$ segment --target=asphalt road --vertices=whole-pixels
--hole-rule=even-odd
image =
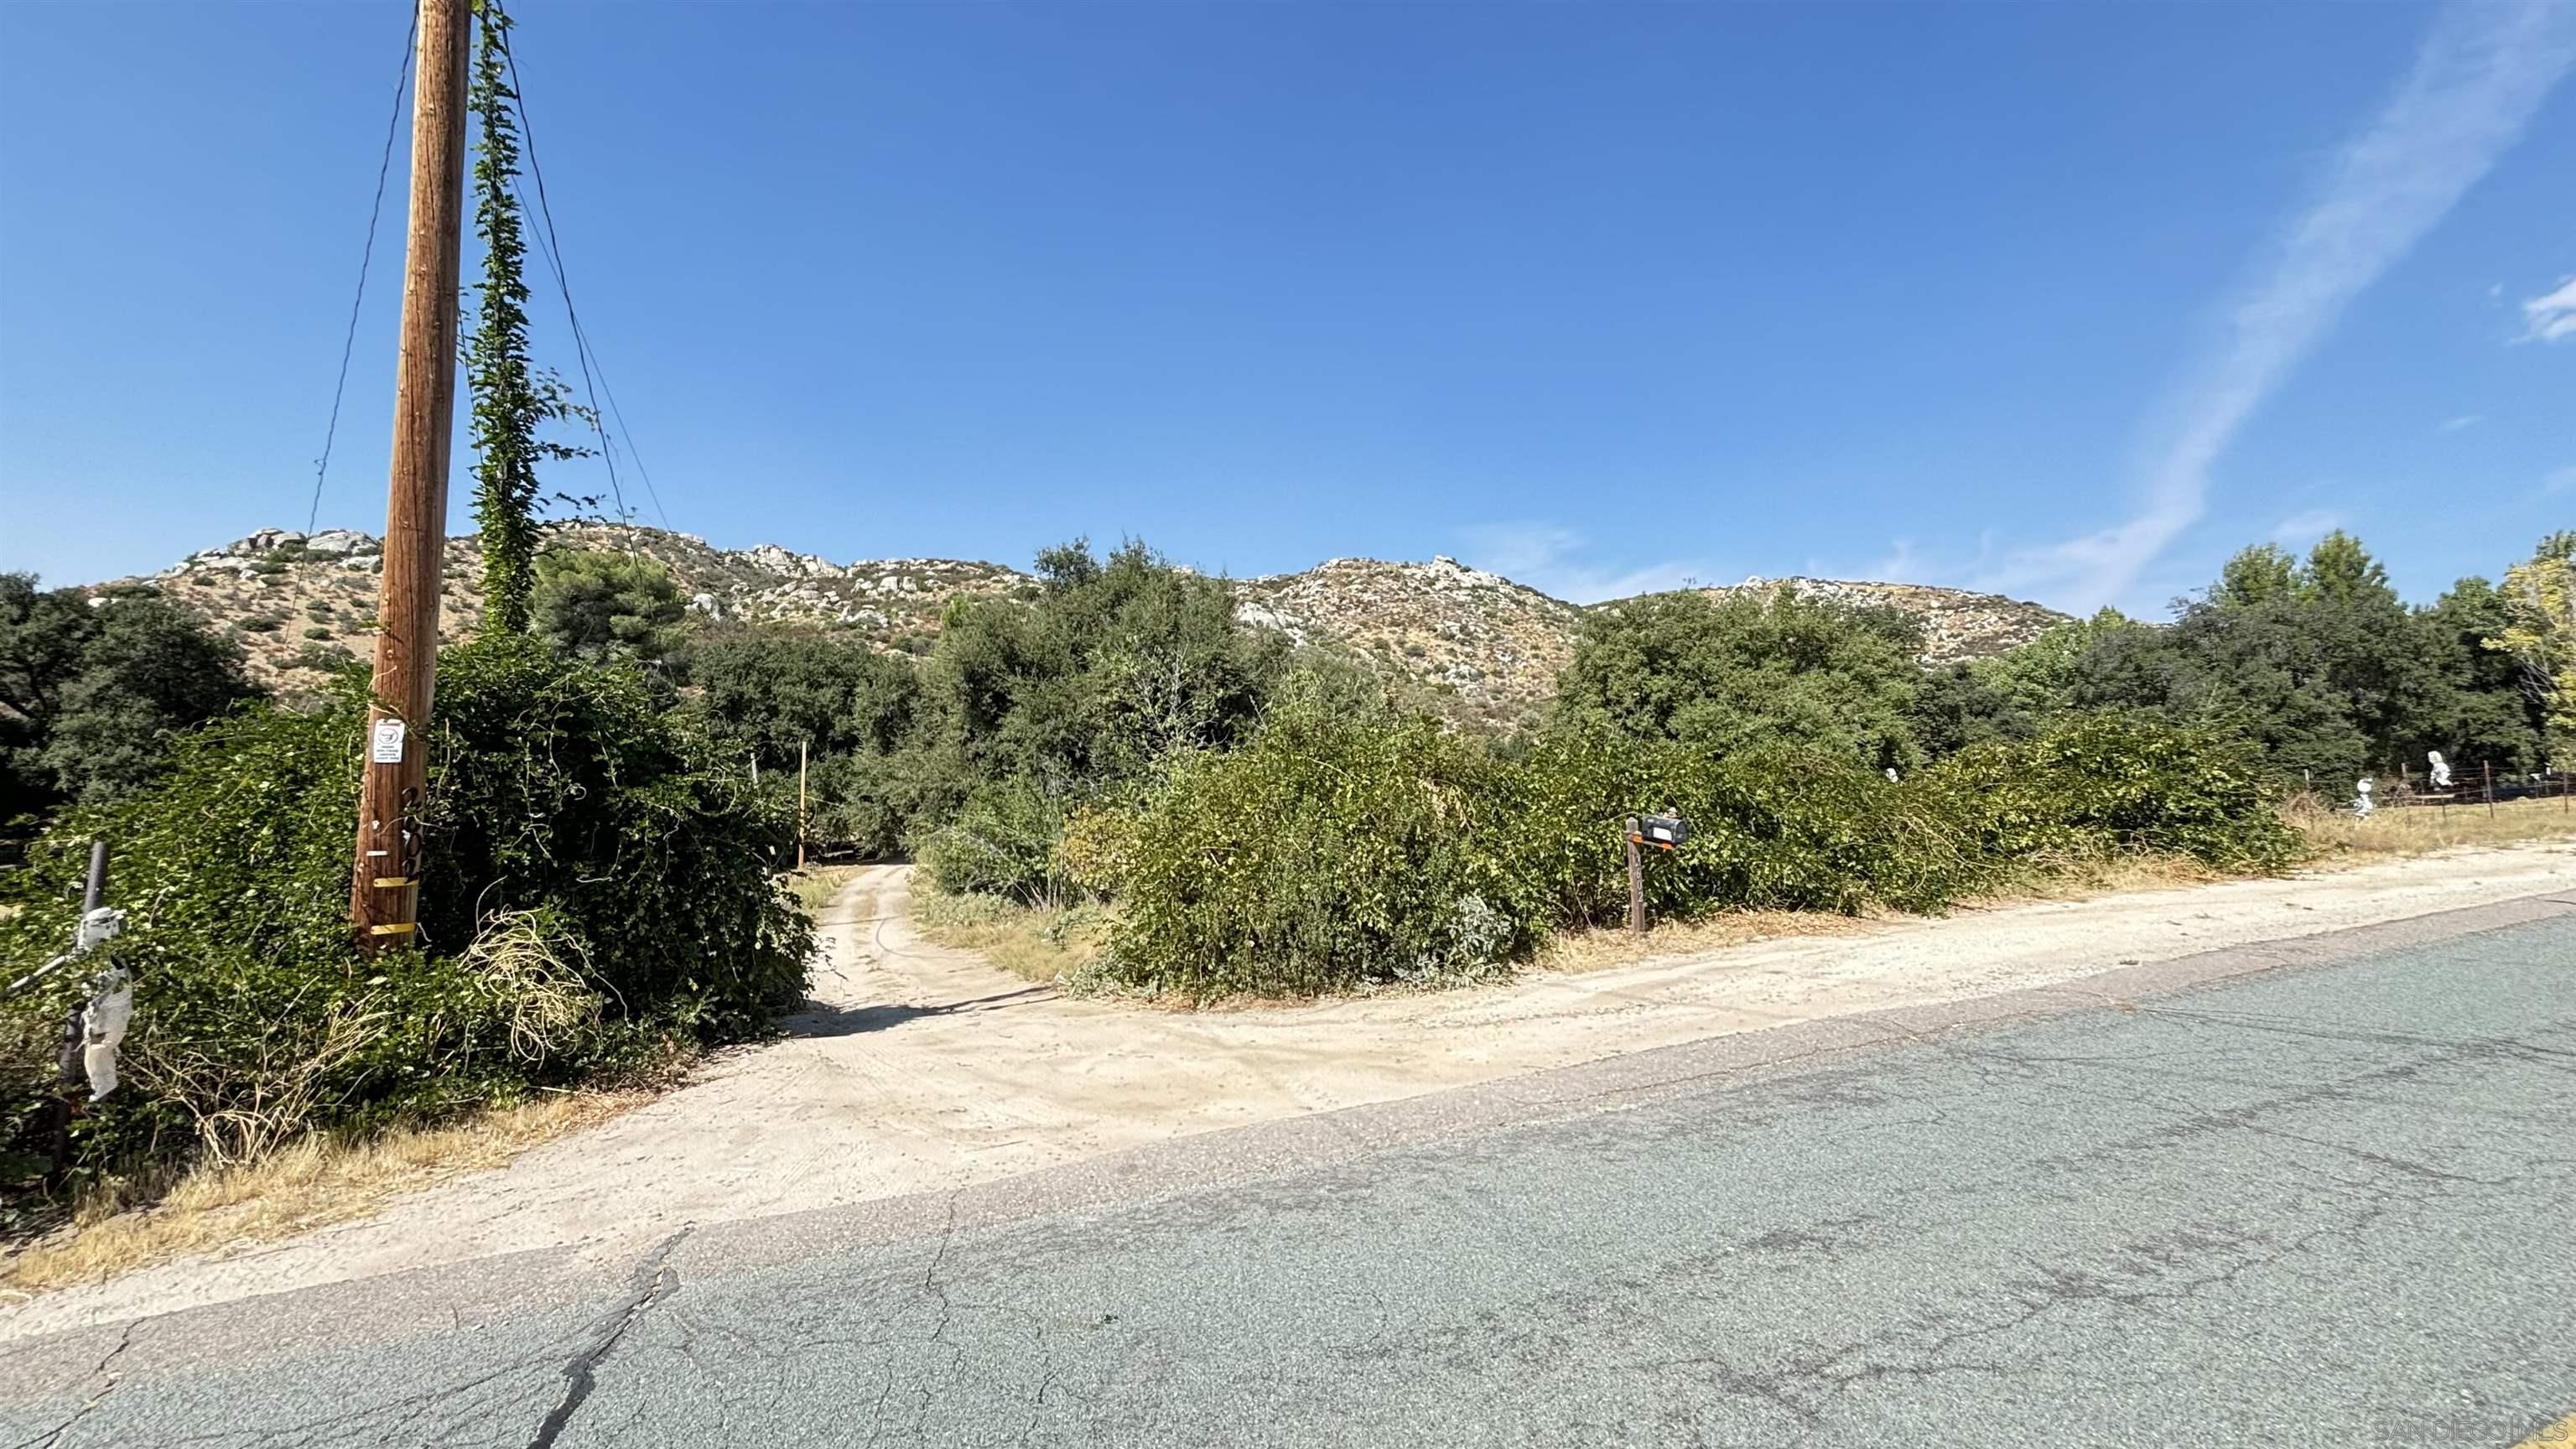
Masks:
[[[2576,903],[2533,902],[2097,978],[2083,986],[1723,1039],[1413,1101],[1204,1137],[959,1193],[692,1231],[607,1264],[538,1253],[0,1344],[0,1443],[607,1445],[2512,1445],[2576,1410]]]

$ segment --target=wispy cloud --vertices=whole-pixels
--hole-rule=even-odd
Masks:
[[[1918,550],[1912,539],[1900,538],[1892,541],[1887,552],[1869,565],[1859,577],[1875,581],[1909,582],[1930,571],[1932,565]]]
[[[2327,509],[2310,509],[2291,515],[2275,525],[2270,536],[2272,541],[2294,548],[2310,545],[2344,524],[2341,515]]]
[[[1558,525],[1539,523],[1477,525],[1461,530],[1467,542],[1465,561],[1562,599],[1583,604],[1684,587],[1704,580],[1707,571],[1687,561],[1670,561],[1635,567],[1604,565],[1587,558],[1591,547],[1581,535]]]
[[[2358,293],[2406,254],[2518,137],[2541,101],[2576,59],[2576,6],[2555,0],[2516,0],[2506,4],[2459,3],[2440,15],[2395,95],[2370,125],[2337,153],[2312,201],[2286,227],[2226,315],[2221,335],[2175,389],[2144,470],[2139,511],[2111,528],[2008,555],[1987,585],[2087,608],[2123,595],[2155,559],[2204,512],[2211,468],[2248,420]]]
[[[2446,433],[2457,432],[2478,424],[2484,421],[2484,415],[2471,413],[2460,415],[2447,419],[2439,425],[2439,431]]]
[[[2522,311],[2527,321],[2523,340],[2553,342],[2576,337],[2576,275],[2563,281],[2555,290],[2522,303]]]

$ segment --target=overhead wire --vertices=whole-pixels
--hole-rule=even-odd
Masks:
[[[523,88],[512,47],[505,30],[501,41],[531,179],[534,183],[542,227],[541,248],[556,279],[573,339],[594,433],[598,436],[614,500],[622,518],[626,510],[616,468],[616,447],[604,424],[614,418],[631,461],[664,530],[671,525],[602,366],[579,318],[572,295],[531,126],[526,113]]]
[[[317,463],[316,479],[308,515],[307,533],[315,527],[342,404],[381,214],[381,207],[412,71],[418,31],[418,16],[415,8],[409,22],[366,233],[356,291],[349,318],[328,421],[325,442]]]

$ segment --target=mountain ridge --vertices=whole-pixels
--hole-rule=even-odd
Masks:
[[[1548,697],[1587,612],[1619,601],[1580,606],[1445,555],[1423,562],[1334,557],[1302,571],[1231,580],[1241,619],[1305,643],[1366,657],[1454,703],[1464,714],[1502,724],[1526,716]],[[553,529],[549,544],[636,553],[669,568],[697,615],[730,621],[805,625],[855,635],[873,648],[924,653],[954,597],[1034,596],[1039,580],[1016,568],[975,560],[904,558],[836,562],[771,543],[730,551],[692,535],[642,526],[578,524]],[[265,530],[198,552],[158,572],[89,586],[92,594],[149,588],[176,600],[244,644],[254,675],[273,685],[364,652],[373,621],[381,543],[355,530]],[[1905,609],[1925,624],[1925,662],[1938,665],[2002,653],[2068,617],[2039,605],[1992,594],[1910,583],[1758,577],[1696,590],[1713,597],[1786,587],[1808,597]],[[470,634],[481,616],[479,543],[469,534],[445,540],[441,638]]]

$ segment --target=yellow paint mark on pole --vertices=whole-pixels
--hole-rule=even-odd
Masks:
[[[2518,1442],[2512,1449],[2569,1449],[2576,1444],[2576,1413],[2571,1413]]]

